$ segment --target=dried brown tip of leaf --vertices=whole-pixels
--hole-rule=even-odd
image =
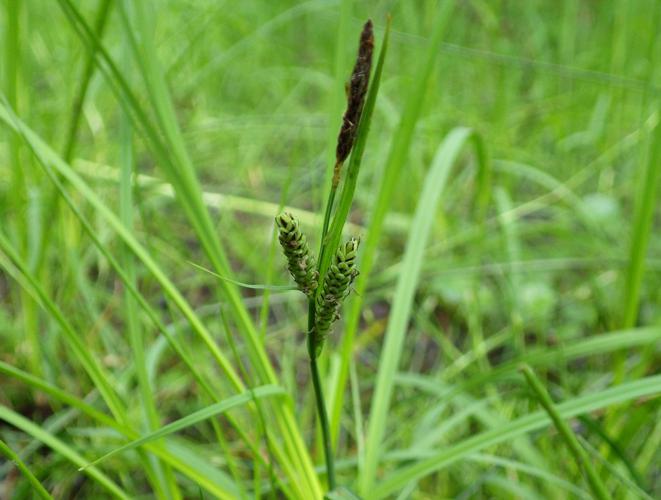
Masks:
[[[339,181],[339,169],[348,156],[354,144],[357,128],[362,112],[369,81],[371,68],[374,45],[373,27],[370,19],[365,24],[361,33],[357,59],[348,84],[347,107],[338,137],[336,153],[336,174],[333,179]]]

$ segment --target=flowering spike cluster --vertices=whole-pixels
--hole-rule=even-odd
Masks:
[[[279,229],[279,240],[287,260],[288,269],[293,278],[301,291],[309,297],[312,297],[317,286],[317,278],[318,274],[315,269],[314,257],[310,253],[306,238],[299,228],[299,224],[292,214],[285,212],[276,217],[276,223]]]
[[[317,347],[316,355],[319,355],[332,324],[339,316],[339,312],[343,299],[349,294],[349,287],[358,274],[356,267],[356,258],[359,240],[352,237],[348,242],[340,246],[336,253],[325,277],[322,288],[316,299],[315,321],[315,327],[312,333],[315,337],[315,343]]]

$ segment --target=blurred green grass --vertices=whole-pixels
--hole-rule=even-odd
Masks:
[[[404,169],[391,199],[372,271],[361,296],[362,314],[353,349],[360,409],[344,396],[337,449],[341,482],[352,486],[361,467],[359,413],[367,422],[381,349],[398,277],[409,270],[401,258],[435,151],[454,127],[468,127],[480,135],[492,164],[491,187],[494,194],[482,224],[474,211],[476,161],[466,152],[459,158],[433,218],[396,375],[465,388],[450,399],[397,382],[386,417],[385,455],[376,472],[400,488],[400,498],[559,497],[569,494],[559,479],[582,485],[578,467],[553,431],[540,431],[482,451],[514,462],[497,467],[477,454],[422,477],[407,477],[400,464],[413,466],[431,453],[535,411],[520,378],[497,375],[498,366],[541,349],[558,350],[624,328],[648,326],[656,332],[661,321],[657,190],[659,117],[661,4],[653,0],[485,2],[459,1],[440,44]],[[341,119],[343,82],[350,70],[357,34],[366,17],[374,19],[379,44],[387,13],[393,15],[393,32],[350,218],[352,234],[367,234],[389,151],[434,26],[438,5],[435,1],[169,2],[146,3],[155,51],[142,59],[161,68],[186,152],[205,193],[214,231],[223,243],[232,277],[243,282],[287,284],[284,265],[271,251],[274,217],[281,202],[295,208],[317,247],[315,228],[320,224],[335,136]],[[116,420],[139,433],[190,414],[212,401],[141,309],[131,327],[126,286],[58,194],[23,140],[4,121],[0,137],[0,207],[2,230],[50,299],[57,305],[107,375],[122,404]],[[101,202],[133,224],[132,234],[192,308],[248,388],[266,382],[245,328],[228,312],[240,359],[232,354],[219,312],[229,309],[219,282],[189,264],[215,267],[183,207],[186,201],[146,178],[132,187],[124,170],[130,148],[137,173],[172,184],[183,162],[154,154],[154,140],[123,135],[127,119],[103,73],[93,71],[71,162]],[[6,0],[1,13],[3,104],[55,151],[63,153],[88,51],[57,3]],[[0,360],[105,409],[61,335],[58,325],[10,276],[15,270],[5,255],[0,262]],[[658,496],[658,451],[661,439],[659,398],[625,402],[590,417],[614,445],[594,432],[578,429],[612,467],[597,461],[597,471],[617,498],[639,495],[626,481]],[[266,463],[281,445],[293,471],[275,470],[284,483],[306,459],[290,454],[300,446],[279,436],[290,424],[259,426],[251,409],[231,414],[266,459],[253,467],[254,451],[227,418],[188,429],[175,444],[197,454],[238,485],[237,494],[251,495],[273,486]],[[241,303],[255,323],[264,318],[263,346],[280,382],[293,397],[297,424],[316,464],[322,462],[305,368],[305,300],[293,293],[271,294],[267,310],[258,291],[241,289]],[[137,288],[222,400],[234,389],[142,260],[135,259],[95,205],[64,182],[101,245],[130,271]],[[636,344],[637,329],[629,337],[632,345],[536,367],[557,402],[658,374],[658,335]],[[2,371],[0,403],[54,434],[91,460],[123,444],[105,423],[84,417],[47,393]],[[103,42],[166,148],[178,143],[158,124],[158,108],[167,102],[142,77],[127,36],[144,37],[127,2],[128,28],[113,1]],[[195,477],[169,472],[172,461],[153,461],[145,454],[112,459],[99,467],[132,496],[199,496]],[[102,483],[83,479],[57,450],[36,454],[37,444],[21,431],[3,423],[0,435],[56,497],[97,495]],[[7,464],[0,466],[0,493],[30,499],[28,479],[16,482]],[[330,389],[337,381],[341,329],[337,329],[325,371]],[[146,374],[136,373],[133,328],[144,343]],[[93,26],[98,4],[89,1],[76,7]],[[146,397],[152,397],[157,416],[141,413]],[[288,496],[315,489],[309,477],[309,490],[280,485]],[[120,185],[132,193],[120,201]]]

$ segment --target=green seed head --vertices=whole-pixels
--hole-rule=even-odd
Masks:
[[[332,324],[339,318],[339,313],[342,302],[349,292],[349,287],[358,274],[355,264],[359,242],[357,238],[352,238],[338,249],[326,274],[322,288],[316,298],[315,323],[315,328],[312,333],[315,337],[315,343],[317,347],[317,356],[319,355]]]
[[[274,218],[279,229],[279,240],[286,258],[289,271],[302,292],[311,297],[317,287],[317,272],[315,271],[314,258],[311,256],[305,235],[301,232],[298,222],[292,214],[285,212]]]

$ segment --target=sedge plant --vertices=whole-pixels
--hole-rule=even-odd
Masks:
[[[357,57],[350,79],[346,84],[347,104],[338,136],[330,189],[324,212],[323,224],[320,237],[321,242],[318,260],[314,256],[295,216],[285,211],[276,217],[280,243],[287,261],[287,267],[298,288],[308,299],[307,349],[318,417],[321,427],[329,490],[336,490],[336,480],[329,421],[324,399],[318,364],[325,342],[340,314],[341,307],[358,272],[356,260],[360,240],[354,236],[344,243],[339,243],[336,232],[328,231],[333,227],[342,230],[351,201],[375,99],[387,43],[388,29],[371,85],[370,80],[374,47],[373,23],[369,20],[364,24],[360,37]],[[339,206],[335,208],[335,198],[342,179],[343,165],[352,154]]]

